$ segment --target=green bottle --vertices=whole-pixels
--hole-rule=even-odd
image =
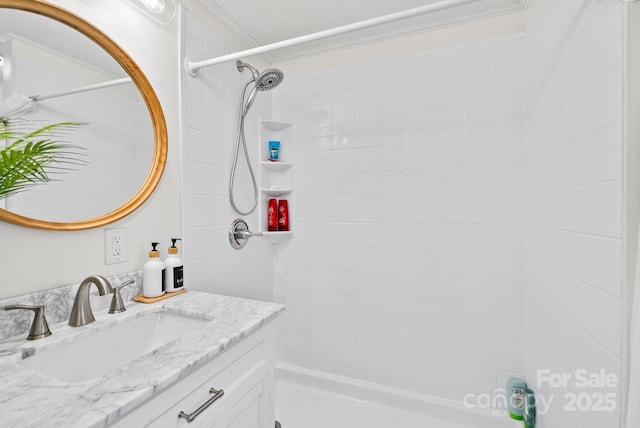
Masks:
[[[534,392],[526,386],[525,391],[525,399],[523,411],[524,428],[535,428],[536,416],[536,401]]]
[[[524,420],[523,414],[525,405],[525,401],[526,383],[522,379],[516,378],[510,378],[508,384],[507,394],[510,417],[515,420]]]

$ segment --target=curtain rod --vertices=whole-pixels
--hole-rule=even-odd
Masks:
[[[46,95],[35,95],[28,97],[35,102],[60,97],[77,93],[85,92],[100,89],[124,84],[132,82],[132,79],[129,77],[122,78],[86,86],[64,92]]]
[[[187,58],[185,61],[185,68],[190,75],[196,77],[198,69],[213,65],[275,50],[350,32],[396,21],[416,16],[434,12],[459,6],[475,2],[480,0],[444,0],[439,2],[430,4],[353,23],[277,42],[202,61],[194,62]]]

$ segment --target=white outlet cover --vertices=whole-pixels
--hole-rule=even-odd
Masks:
[[[105,245],[105,264],[111,264],[120,263],[128,261],[128,236],[126,228],[115,228],[113,229],[105,229],[105,237],[104,241]]]

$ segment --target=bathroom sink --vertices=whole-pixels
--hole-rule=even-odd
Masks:
[[[148,314],[116,324],[111,327],[51,348],[37,351],[35,355],[21,360],[19,365],[32,369],[46,375],[68,383],[80,382],[100,376],[115,370],[129,363],[135,359],[187,334],[209,322],[210,320],[166,312],[158,312]]]

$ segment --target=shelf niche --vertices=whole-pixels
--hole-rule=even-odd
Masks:
[[[259,134],[260,138],[258,151],[259,163],[259,182],[260,192],[259,209],[260,227],[264,237],[270,240],[274,244],[293,237],[294,226],[292,220],[295,209],[291,196],[293,192],[293,165],[294,153],[293,128],[291,123],[271,120],[261,119],[259,123]],[[268,231],[267,223],[268,209],[268,200],[273,199],[287,199],[289,210],[289,231]],[[269,152],[268,141],[280,141],[279,161],[269,161]]]

